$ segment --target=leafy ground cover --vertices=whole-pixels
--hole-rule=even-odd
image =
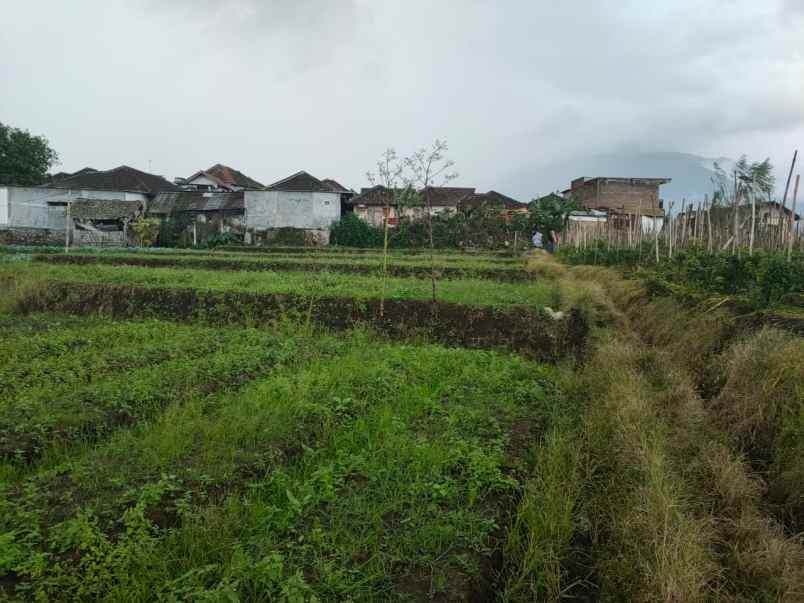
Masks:
[[[206,256],[126,254],[113,254],[37,254],[30,256],[33,261],[61,265],[67,264],[86,265],[94,264],[111,265],[125,265],[151,267],[168,267],[211,270],[295,272],[331,272],[380,275],[384,272],[390,277],[411,277],[426,278],[432,275],[433,267],[419,263],[389,263],[384,269],[382,260],[345,261],[339,258],[330,261],[306,257],[297,262],[292,258],[267,258],[263,256]],[[438,265],[435,270],[438,279],[483,278],[500,281],[525,281],[533,277],[518,266],[496,266],[488,261],[458,265]],[[11,256],[18,260],[22,256]]]
[[[269,258],[278,258],[297,261],[382,262],[383,252],[377,249],[358,249],[331,247],[317,248],[261,247],[224,246],[208,249],[153,247],[100,248],[84,247],[74,247],[69,250],[69,254],[92,255],[125,255],[132,254],[152,256],[211,257],[226,256],[239,257],[244,259]],[[479,267],[494,267],[521,264],[521,256],[512,254],[479,253],[457,252],[446,250],[435,250],[434,257],[436,265],[462,265],[467,264]],[[58,255],[66,253],[64,247],[9,245],[5,246],[0,245],[0,255],[20,255],[41,254]],[[407,252],[403,250],[389,250],[388,257],[391,262],[399,264],[430,265],[429,252]]]
[[[762,309],[786,303],[801,303],[801,296],[804,291],[804,257],[797,252],[788,263],[786,253],[757,250],[751,256],[746,249],[739,256],[728,252],[711,252],[698,248],[683,249],[674,253],[671,259],[663,255],[661,263],[656,264],[652,248],[647,244],[641,249],[607,249],[604,242],[585,248],[568,248],[561,251],[562,257],[572,264],[592,264],[638,268],[637,275],[645,279],[652,292],[660,294],[674,293],[680,295],[687,293],[695,294],[732,296],[757,309]]]
[[[386,299],[428,299],[432,296],[431,284],[427,280],[412,278],[388,278],[385,283],[375,276],[351,275],[335,273],[255,272],[229,272],[168,268],[93,265],[89,266],[58,266],[14,262],[0,264],[0,277],[17,278],[28,280],[115,284],[148,287],[176,287],[212,291],[235,291],[277,294],[294,294],[311,298],[324,297],[380,298],[384,291]],[[519,304],[534,307],[557,306],[559,301],[556,289],[548,282],[501,283],[479,279],[460,279],[438,282],[438,301],[477,305],[500,306]]]
[[[23,462],[47,453],[54,455],[78,442],[102,439],[121,425],[131,424],[155,414],[171,404],[195,394],[238,385],[265,372],[297,351],[268,333],[251,329],[227,330],[152,321],[115,324],[96,319],[35,335],[3,335],[0,346],[5,353],[0,378],[6,385],[0,394],[0,455],[10,461]]]
[[[522,567],[517,546],[500,559],[510,517],[539,465],[535,447],[566,403],[551,370],[514,356],[433,346],[393,346],[358,331],[348,336],[312,338],[291,333],[261,341],[265,349],[283,354],[270,371],[242,388],[210,392],[203,386],[137,422],[117,425],[108,438],[59,456],[7,467],[2,494],[0,571],[19,596],[67,600],[150,600],[156,598],[200,600],[401,600],[489,598],[505,583],[506,567]],[[200,383],[215,382],[214,373],[195,376]]]

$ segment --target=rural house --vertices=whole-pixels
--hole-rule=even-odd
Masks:
[[[506,222],[510,222],[513,216],[517,214],[528,214],[528,204],[520,202],[497,191],[492,190],[485,193],[481,193],[473,194],[463,198],[459,203],[458,209],[467,213],[479,210],[489,210],[497,212],[505,218]]]
[[[396,207],[393,191],[381,185],[372,187],[361,189],[361,193],[351,198],[347,204],[358,217],[375,226],[383,226],[385,221],[386,207],[388,212],[388,223],[393,226],[397,224],[400,216],[418,220],[426,214],[425,194],[429,195],[431,214],[456,213],[461,201],[475,194],[475,189],[467,187],[429,187],[421,191],[420,200],[415,204],[406,204],[400,207]]]
[[[149,206],[148,215],[162,220],[172,232],[173,241],[161,241],[166,244],[173,244],[177,239],[184,244],[197,244],[206,242],[212,234],[231,232],[242,238],[245,232],[245,191],[231,192],[211,192],[184,190],[183,191],[159,193]]]
[[[340,218],[343,186],[338,191],[332,186],[304,171],[299,171],[258,191],[244,190],[246,230],[246,242],[256,243],[261,241],[284,243],[290,242],[327,245],[329,241],[330,226]],[[289,237],[294,241],[285,240]]]
[[[355,191],[346,188],[333,179],[323,179],[322,183],[333,192],[337,192],[340,196],[341,202],[341,213],[342,215],[351,209],[348,204],[349,200],[355,196]]]
[[[219,192],[233,192],[245,190],[262,190],[264,186],[241,172],[230,167],[221,164],[217,164],[205,170],[200,171],[185,179],[177,178],[174,182],[184,190]]]
[[[601,177],[589,178],[581,177],[572,181],[569,189],[563,191],[564,196],[570,195],[579,203],[579,209],[605,211],[609,220],[629,224],[639,215],[643,228],[649,231],[661,227],[665,213],[659,194],[659,186],[670,182],[670,178],[643,178]]]
[[[43,185],[25,187],[0,185],[0,242],[11,243],[39,243],[58,244],[64,242],[67,204],[79,199],[92,199],[138,201],[146,208],[149,201],[162,191],[179,190],[174,185],[163,177],[145,172],[126,166],[121,166],[100,172],[91,168],[85,168],[71,175],[58,177]]]
[[[83,198],[77,198],[70,203],[69,210],[69,231],[68,235],[71,243],[77,245],[101,246],[106,245],[124,245],[128,243],[129,237],[128,224],[142,214],[144,207],[143,202],[138,200]]]
[[[705,228],[709,219],[714,226],[731,230],[733,226],[735,215],[734,205],[728,204],[715,206],[704,210],[691,204],[676,216],[681,224],[689,224],[692,229],[700,219],[701,228]],[[778,202],[774,201],[756,202],[754,219],[757,226],[765,228],[770,227],[774,229],[787,228],[801,220],[798,213],[793,214],[792,208],[783,206]],[[745,203],[737,207],[737,217],[740,228],[749,227],[752,215],[752,205]]]

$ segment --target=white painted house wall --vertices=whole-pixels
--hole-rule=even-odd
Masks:
[[[327,192],[246,191],[245,192],[246,226],[257,230],[289,227],[303,229],[329,229],[332,223],[340,218],[340,194]]]
[[[0,187],[0,199],[5,198],[7,222],[2,223],[2,203],[0,203],[0,223],[10,227],[29,228],[43,228],[58,230],[65,228],[65,205],[59,205],[76,198],[119,199],[147,201],[146,194],[120,191],[78,190],[57,189],[40,187],[10,187]]]
[[[9,217],[8,198],[8,187],[0,187],[0,225],[7,225]]]
[[[200,186],[208,186],[214,188],[218,188],[218,183],[210,179],[202,175],[186,182],[187,185]]]

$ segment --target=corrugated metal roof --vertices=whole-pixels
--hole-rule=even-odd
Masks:
[[[137,200],[103,199],[76,198],[70,205],[70,214],[72,218],[82,220],[116,220],[124,218],[130,218],[136,215],[142,209],[142,202]]]
[[[192,211],[196,212],[215,211],[244,211],[244,192],[223,192],[181,191],[181,192],[159,193],[149,206],[149,213],[156,214],[166,214]]]

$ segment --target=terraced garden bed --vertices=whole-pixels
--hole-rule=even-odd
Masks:
[[[583,317],[574,312],[558,320],[528,306],[513,306],[508,309],[443,302],[433,303],[421,300],[385,300],[381,313],[380,300],[330,297],[308,297],[292,294],[265,294],[237,291],[204,291],[191,288],[171,288],[56,281],[39,290],[36,296],[20,301],[19,310],[25,312],[53,311],[80,314],[100,312],[115,318],[150,317],[186,321],[199,321],[215,324],[261,324],[290,319],[340,330],[366,325],[391,337],[406,340],[424,338],[445,344],[474,348],[508,348],[542,360],[553,361],[566,357],[577,357],[584,347],[588,328]]]
[[[259,260],[245,259],[241,256],[214,257],[210,256],[117,254],[36,254],[32,256],[33,261],[52,264],[85,265],[89,264],[189,268],[211,270],[296,272],[300,271],[319,272],[335,272],[351,274],[382,274],[382,261],[378,259],[366,261],[323,260],[319,259],[300,261],[291,259],[260,256]],[[435,271],[438,279],[455,279],[478,278],[507,282],[527,281],[533,278],[532,274],[518,267],[506,266],[493,267],[491,263],[478,262],[477,266],[469,264],[461,266],[438,264]],[[386,268],[387,274],[393,277],[429,278],[433,269],[428,265],[407,263],[403,264],[390,263]]]
[[[19,375],[30,362],[39,362],[42,377],[3,398],[4,414],[25,413],[28,390],[43,398],[44,379],[57,384],[62,373],[91,386],[111,380],[108,362],[75,376],[72,352],[81,348],[84,359],[104,357],[103,342],[115,358],[144,359],[136,350],[158,332],[152,347],[170,355],[197,335],[201,341],[216,341],[216,359],[242,339],[254,358],[248,366],[249,379],[233,379],[221,390],[219,373],[234,375],[227,360],[192,375],[193,386],[163,400],[135,422],[111,422],[105,437],[66,441],[46,455],[4,460],[0,490],[0,542],[3,546],[2,587],[9,596],[55,600],[222,600],[489,600],[503,587],[507,566],[519,560],[503,556],[507,524],[535,470],[534,452],[563,399],[550,370],[516,356],[435,346],[391,344],[359,331],[337,336],[178,325],[153,321],[107,324],[99,319],[52,319],[47,314],[20,318],[16,333],[0,333],[0,345],[20,350],[7,369]],[[124,390],[150,392],[150,375],[135,371],[116,374]],[[84,397],[63,398],[61,408],[85,417]],[[168,359],[149,365],[153,374],[160,374]],[[15,339],[39,331],[24,347]],[[168,379],[163,388],[166,393],[174,390]],[[4,421],[0,434],[13,428]]]
[[[383,296],[387,299],[404,300],[429,300],[432,295],[431,283],[427,279],[388,277],[385,282],[374,275],[343,274],[328,272],[315,273],[303,272],[240,272],[169,268],[155,268],[128,266],[110,266],[95,264],[85,266],[55,265],[25,262],[0,262],[0,278],[45,282],[50,281],[115,284],[150,287],[191,288],[206,291],[231,291],[274,294],[291,294],[306,297],[352,297],[356,299],[377,299]],[[455,279],[438,282],[437,299],[444,302],[494,306],[527,305],[533,308],[548,306],[555,308],[560,304],[559,292],[552,283],[545,281],[530,281],[518,283],[503,283],[480,279]]]

